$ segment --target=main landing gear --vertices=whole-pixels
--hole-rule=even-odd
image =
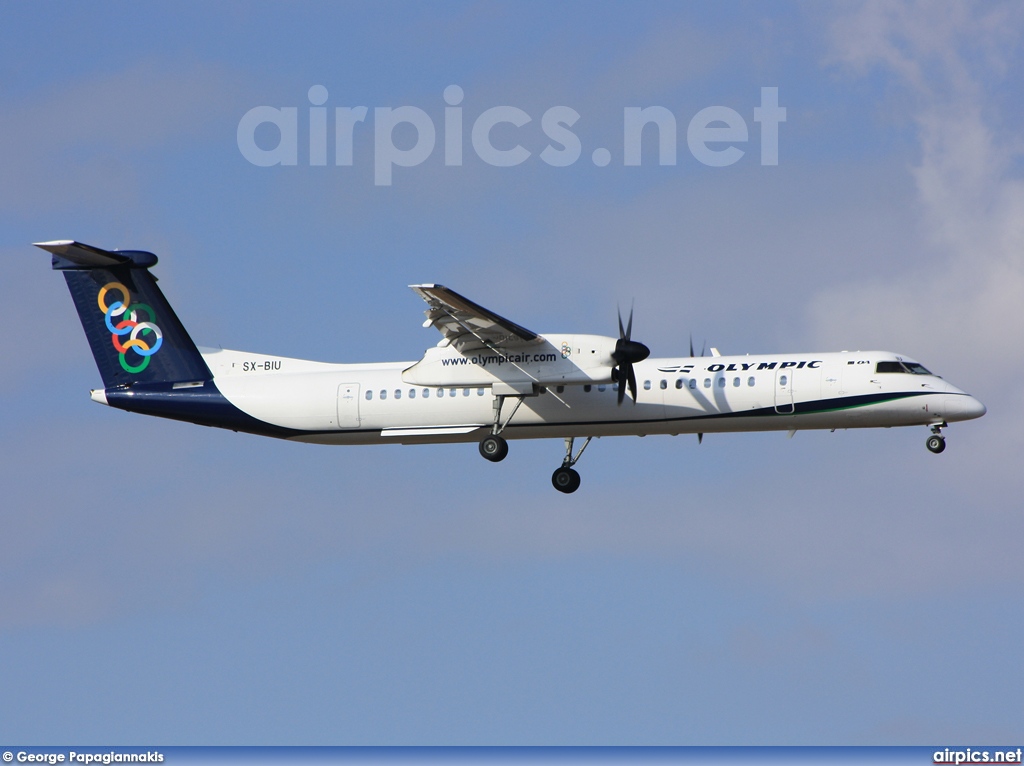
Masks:
[[[941,434],[941,428],[947,424],[944,423],[940,424],[934,424],[931,428],[932,434],[926,441],[926,446],[929,451],[936,454],[943,452],[946,446],[945,439]]]
[[[556,490],[567,494],[575,492],[580,486],[581,480],[579,473],[575,471],[573,467],[580,458],[593,437],[587,437],[579,452],[573,457],[574,437],[567,437],[565,441],[566,453],[562,465],[552,474],[552,484]]]
[[[508,454],[508,444],[501,434],[522,403],[524,396],[516,396],[517,404],[503,424],[501,417],[504,396],[496,396],[494,403],[494,419],[490,433],[480,440],[479,449],[481,456],[492,462],[501,462]],[[566,437],[565,442],[565,456],[560,467],[552,475],[552,485],[559,491],[567,494],[575,492],[581,485],[581,477],[573,467],[578,461],[593,437],[587,437],[579,451],[573,455],[574,437]]]
[[[482,439],[479,445],[480,454],[486,459],[493,462],[499,462],[507,456],[509,448],[506,440],[499,435],[488,435]]]
[[[516,396],[517,402],[515,407],[503,424],[501,420],[501,412],[505,396],[495,396],[493,405],[494,411],[494,418],[491,433],[483,438],[479,445],[480,455],[492,462],[500,462],[507,456],[509,448],[506,440],[500,435],[523,402],[524,396]]]

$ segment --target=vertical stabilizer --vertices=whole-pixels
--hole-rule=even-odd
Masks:
[[[212,380],[212,375],[201,355],[164,296],[149,268],[157,263],[156,255],[143,251],[107,251],[72,241],[56,241],[35,244],[51,253],[53,269],[63,272],[105,387],[129,386],[138,383],[166,383]]]

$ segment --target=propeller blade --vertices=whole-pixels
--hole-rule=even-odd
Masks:
[[[625,397],[627,384],[635,405],[637,398],[637,384],[633,365],[646,359],[650,354],[650,349],[642,343],[631,340],[633,317],[633,305],[631,305],[627,323],[624,328],[621,313],[621,307],[617,307],[619,335],[615,348],[611,355],[616,365],[613,369],[613,379],[617,384],[617,403],[621,405]]]
[[[689,342],[689,355],[692,359],[694,356],[694,350],[693,343],[692,332],[690,333]]]
[[[697,432],[698,440],[699,445],[702,444],[703,437],[703,433]]]

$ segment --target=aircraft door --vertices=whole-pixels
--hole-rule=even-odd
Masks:
[[[776,370],[775,383],[775,411],[781,414],[793,414],[795,410],[793,394],[793,370],[789,368]]]
[[[361,422],[359,412],[359,401],[360,385],[356,383],[344,383],[339,385],[337,397],[337,415],[338,429],[359,428]]]

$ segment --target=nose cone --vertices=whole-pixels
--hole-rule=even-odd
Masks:
[[[967,395],[965,403],[964,414],[965,419],[972,419],[982,417],[987,411],[987,407],[978,400],[973,397]]]

